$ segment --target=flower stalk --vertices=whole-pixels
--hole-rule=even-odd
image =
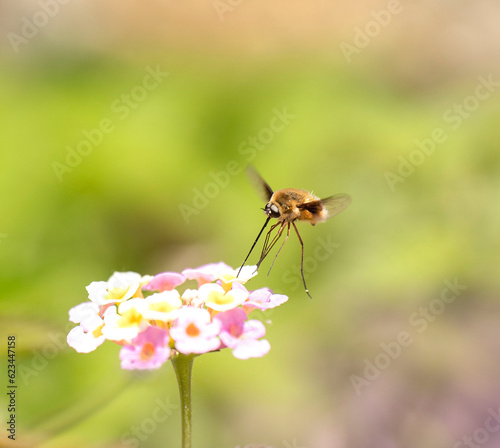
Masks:
[[[182,448],[191,448],[191,418],[192,414],[191,407],[191,384],[192,368],[195,355],[187,355],[179,354],[171,358],[172,363],[176,376],[179,390],[181,414]]]

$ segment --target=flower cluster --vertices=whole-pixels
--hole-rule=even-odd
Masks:
[[[229,266],[221,262],[185,270],[181,273],[166,272],[151,276],[143,276],[134,272],[115,272],[108,281],[92,282],[87,288],[90,300],[74,307],[69,312],[69,320],[80,325],[70,331],[67,338],[68,344],[81,354],[93,351],[107,339],[122,345],[120,353],[121,365],[123,369],[156,369],[176,353],[189,354],[198,354],[230,348],[235,358],[244,359],[266,355],[270,348],[269,342],[264,339],[265,328],[262,322],[248,319],[248,314],[255,309],[266,310],[280,305],[288,300],[287,296],[272,293],[269,289],[263,288],[249,292],[244,285],[255,273],[255,266],[244,267],[239,275]],[[189,280],[197,280],[198,289],[185,289],[181,294],[177,288]]]

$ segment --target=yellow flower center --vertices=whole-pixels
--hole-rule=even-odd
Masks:
[[[117,302],[123,300],[124,296],[128,292],[128,288],[115,287],[110,291],[109,292],[105,297],[107,300],[111,300]]]
[[[174,309],[169,303],[165,302],[160,302],[158,303],[154,303],[150,304],[150,310],[159,312],[163,312],[168,313],[174,310]]]
[[[98,337],[102,336],[102,329],[104,325],[104,324],[100,326],[93,331],[92,330],[92,335],[96,338],[100,338]]]
[[[228,304],[233,302],[233,298],[232,296],[228,294],[224,294],[218,291],[211,291],[208,296],[208,302],[211,302],[215,304],[222,305]]]
[[[142,320],[143,318],[141,314],[137,312],[138,311],[134,309],[130,309],[122,314],[122,317],[117,321],[118,326],[122,328],[135,326],[139,324]]]
[[[226,293],[231,289],[232,285],[231,281],[235,279],[236,277],[230,274],[226,274],[226,275],[221,276],[222,285],[221,285],[223,289]]]
[[[143,293],[140,285],[135,292],[132,297],[135,298],[144,298]]]

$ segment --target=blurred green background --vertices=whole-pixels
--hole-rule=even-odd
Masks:
[[[266,321],[271,352],[262,359],[239,361],[227,352],[202,356],[194,362],[194,447],[259,446],[320,448],[459,447],[467,435],[482,447],[499,447],[500,433],[484,422],[500,412],[499,259],[500,120],[498,5],[493,2],[400,2],[398,12],[387,15],[388,2],[217,2],[54,2],[1,2],[2,49],[0,79],[0,198],[1,333],[5,346],[9,334],[17,335],[18,441],[10,444],[3,424],[1,446],[36,447],[178,447],[180,438],[177,389],[170,364],[153,373],[133,373],[120,370],[117,346],[108,342],[91,354],[81,355],[65,345],[69,309],[86,299],[85,285],[108,278],[115,270],[154,274],[220,261],[239,267],[264,220],[262,202],[243,172],[250,161],[274,189],[289,187],[307,189],[322,197],[344,192],[354,197],[348,210],[321,226],[299,226],[305,245],[307,282],[314,299],[309,301],[299,281],[300,244],[292,237],[267,278],[268,260],[248,288],[267,286],[291,297],[287,304],[255,317]],[[277,109],[291,116],[280,132],[268,132]],[[154,422],[155,409],[168,404],[173,410],[163,422]],[[165,74],[141,87],[150,71]],[[0,400],[2,421],[8,420],[5,396]],[[68,147],[89,153],[68,159]],[[429,155],[420,150],[416,141],[426,141]],[[103,120],[110,133],[96,133]],[[260,146],[252,152],[250,141],[254,136]],[[34,31],[26,23],[43,22]],[[4,356],[2,378],[8,378]],[[92,135],[96,144],[81,143]],[[479,86],[490,77],[490,88]]]

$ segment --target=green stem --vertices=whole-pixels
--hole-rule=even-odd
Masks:
[[[179,389],[181,409],[182,433],[182,448],[191,448],[191,380],[192,368],[195,355],[187,355],[179,354],[171,358],[171,359],[177,379]]]

